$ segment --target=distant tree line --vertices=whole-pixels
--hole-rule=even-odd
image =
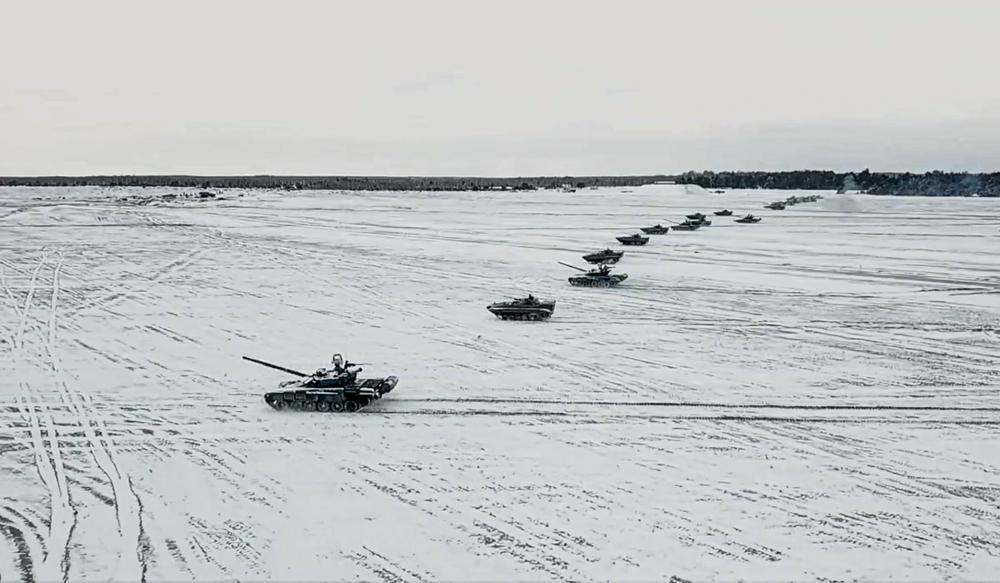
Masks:
[[[558,188],[568,184],[576,188],[601,187],[632,187],[664,181],[698,185],[708,189],[728,188],[859,191],[864,193],[886,195],[965,196],[1000,197],[1000,173],[969,174],[934,171],[926,173],[901,173],[871,172],[867,169],[856,173],[841,173],[824,170],[811,170],[776,172],[750,171],[698,172],[692,171],[676,176],[659,175],[629,176],[467,177],[296,176],[275,176],[271,175],[239,176],[144,175],[94,176],[0,177],[0,186],[64,186],[223,188],[260,188],[294,190],[414,191],[459,191],[504,190],[518,191]]]
[[[638,186],[668,179],[664,176],[516,177],[383,177],[361,176],[207,176],[161,175],[157,176],[126,175],[122,176],[96,176],[0,177],[0,186],[81,186],[136,187],[233,188],[261,188],[295,190],[303,189],[380,191],[389,190],[441,191],[524,190],[555,188],[568,184],[576,188]]]
[[[978,174],[936,171],[924,173],[897,173],[875,172],[866,169],[857,173],[838,173],[830,171],[811,170],[779,172],[740,171],[730,172],[687,172],[674,178],[677,183],[700,185],[705,188],[742,188],[857,191],[870,194],[928,196],[969,196],[1000,197],[1000,173],[984,173]]]

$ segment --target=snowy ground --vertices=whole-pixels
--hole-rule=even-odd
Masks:
[[[226,193],[227,200],[138,206],[114,201],[126,191],[90,189],[0,189],[0,577],[15,579],[171,579],[562,580],[571,579],[924,580],[1000,578],[1000,208],[995,200],[836,196],[774,212],[761,207],[791,192],[686,193],[681,187],[651,186],[570,193]],[[244,354],[307,370],[324,364],[335,351],[366,364],[363,376],[396,374],[401,381],[393,395],[354,415],[272,411],[260,396],[287,376],[240,360]],[[647,247],[628,248],[618,270],[631,276],[619,289],[572,288],[564,266],[642,226],[726,207],[765,216],[759,225],[740,225],[725,217],[697,232],[654,236]],[[486,303],[528,292],[558,301],[555,317],[544,323],[498,321],[485,310]]]

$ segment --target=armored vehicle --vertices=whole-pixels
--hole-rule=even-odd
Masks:
[[[756,223],[761,221],[761,218],[756,216],[749,214],[739,219],[737,219],[733,222],[742,223]]]
[[[648,243],[649,237],[638,234],[635,234],[627,236],[620,236],[616,238],[621,244],[626,245],[644,245]]]
[[[546,320],[553,314],[555,307],[555,301],[542,301],[530,294],[525,298],[515,299],[511,301],[493,303],[487,306],[487,310],[502,320]]]
[[[264,393],[264,401],[276,410],[290,409],[294,410],[328,412],[357,411],[392,391],[398,383],[397,377],[393,376],[378,378],[358,379],[356,375],[363,370],[355,364],[343,361],[341,355],[337,354],[333,357],[332,368],[322,368],[311,374],[304,373],[260,360],[244,356],[243,359],[294,375],[299,378],[280,383],[277,391]]]
[[[624,254],[624,251],[614,251],[610,249],[604,249],[606,250],[596,252],[582,256],[585,261],[592,264],[599,264],[601,263],[614,264],[618,262]]]
[[[583,273],[580,275],[570,276],[568,280],[571,285],[579,287],[612,287],[617,285],[629,277],[627,274],[610,274],[611,267],[605,264],[589,271],[567,264],[560,262],[559,263]]]
[[[701,213],[696,213],[687,215],[686,216],[687,219],[693,221],[700,221],[705,219],[706,217],[707,216]]]
[[[641,228],[641,231],[646,234],[654,235],[667,234],[670,230],[669,226],[663,226],[659,224],[654,225],[656,226],[649,227],[645,227]]]
[[[730,216],[734,213],[731,210],[725,209],[726,210],[716,211],[714,213],[715,216]]]
[[[671,227],[672,230],[677,231],[693,231],[701,228],[702,224],[698,222],[686,221],[684,223],[678,224]]]
[[[786,203],[783,201],[776,201],[764,206],[767,208],[773,210],[784,210],[786,207]]]

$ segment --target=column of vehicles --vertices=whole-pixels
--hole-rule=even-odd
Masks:
[[[273,409],[324,412],[356,412],[391,392],[399,382],[396,376],[357,378],[362,369],[357,363],[347,362],[340,353],[334,355],[329,366],[322,367],[311,373],[305,373],[244,355],[245,360],[290,374],[296,377],[280,383],[277,390],[265,393],[264,400]],[[593,268],[585,269],[561,262],[557,263],[580,272],[568,277],[568,283],[575,287],[610,288],[617,286],[628,279],[628,274],[611,272],[624,256],[625,252],[607,248],[581,256]],[[539,299],[530,293],[525,297],[491,303],[485,308],[500,320],[538,321],[548,320],[555,313],[556,301]],[[670,231],[691,232],[711,225],[712,221],[701,212],[686,215],[684,221],[665,226],[660,224],[641,228],[642,233],[616,237],[623,246],[642,246],[648,243],[651,235],[667,235]],[[818,200],[819,196],[798,197],[769,204],[766,208],[783,209],[785,205]],[[753,224],[761,221],[760,217],[748,214],[733,221],[744,224]],[[717,217],[733,216],[733,211],[724,209],[713,213]]]
[[[596,267],[585,269],[562,262],[557,263],[580,272],[568,277],[568,283],[575,287],[593,287],[606,288],[615,287],[629,278],[627,273],[612,273],[613,268],[623,257],[625,252],[606,248],[582,256],[583,260]],[[542,300],[529,293],[526,297],[495,302],[487,305],[486,309],[501,320],[547,320],[554,314],[556,301],[552,300]],[[692,231],[712,225],[712,221],[704,214],[699,212],[686,215],[684,222],[675,222],[670,226],[665,226],[659,223],[653,226],[640,228],[641,233],[615,237],[622,246],[642,246],[648,243],[651,235],[664,235],[672,231]],[[733,221],[739,223],[758,223],[762,218],[749,214]],[[733,211],[725,209],[713,213],[718,217],[733,216]]]

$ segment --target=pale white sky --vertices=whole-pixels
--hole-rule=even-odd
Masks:
[[[0,11],[0,175],[130,173],[248,174],[523,175],[670,173],[693,169],[931,169],[1000,170],[1000,1],[850,0],[615,1],[556,0],[282,1],[219,0],[121,1],[89,0],[85,2],[2,2]]]

